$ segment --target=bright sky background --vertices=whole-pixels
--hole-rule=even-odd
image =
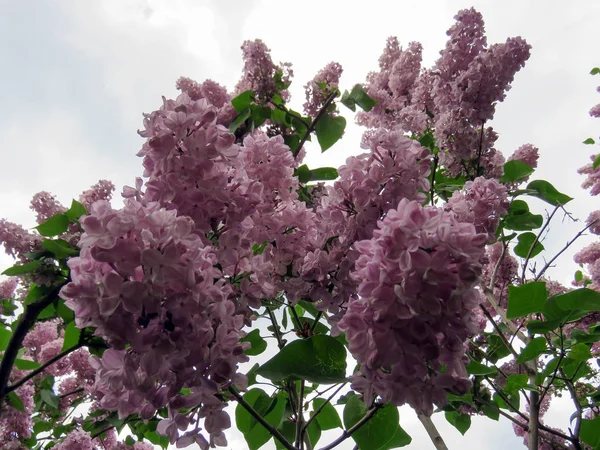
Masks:
[[[599,124],[586,114],[600,99],[595,90],[600,78],[587,75],[592,67],[600,65],[597,34],[600,27],[600,1],[594,0],[565,2],[524,0],[486,1],[312,1],[157,0],[51,1],[20,2],[0,0],[0,39],[2,102],[0,113],[0,217],[32,227],[34,216],[27,208],[32,195],[43,189],[58,195],[64,204],[103,177],[113,180],[119,193],[124,184],[132,185],[135,177],[141,175],[141,160],[135,156],[143,141],[135,132],[142,124],[141,114],[158,108],[162,96],[175,97],[175,80],[183,74],[199,81],[210,78],[232,89],[241,72],[240,44],[246,39],[262,38],[272,50],[273,61],[290,61],[294,64],[293,105],[299,110],[304,100],[303,85],[324,65],[334,59],[344,67],[341,88],[349,88],[375,69],[387,36],[396,35],[403,44],[415,40],[424,44],[424,66],[432,65],[444,45],[447,31],[458,9],[474,6],[484,15],[489,43],[503,42],[507,37],[521,35],[533,46],[531,59],[517,77],[505,103],[499,105],[493,125],[500,136],[497,146],[507,156],[525,142],[540,147],[541,158],[536,177],[550,180],[558,189],[576,198],[568,209],[582,220],[600,203],[579,189],[582,179],[575,170],[586,163],[594,148],[580,144],[586,137],[598,137]],[[477,418],[464,439],[442,419],[436,421],[450,449],[477,448],[482,450],[520,448],[509,423]],[[352,125],[343,140],[321,157],[317,148],[310,148],[308,166],[340,165],[347,156],[361,152],[358,145],[362,131]],[[410,449],[432,449],[417,420],[402,409],[401,423],[413,437]],[[582,225],[552,225],[547,247],[558,250]],[[569,251],[563,256],[561,269],[549,274],[567,284],[575,269]],[[551,425],[565,425],[567,403],[562,402],[548,415]],[[245,449],[245,442],[232,430],[229,449]],[[0,267],[10,266],[10,259],[0,256]],[[350,110],[342,112],[352,123]]]

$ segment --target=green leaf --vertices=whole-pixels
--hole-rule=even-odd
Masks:
[[[333,180],[337,179],[339,175],[337,169],[330,167],[323,167],[319,168],[310,170],[309,182],[310,181]]]
[[[38,320],[43,320],[52,318],[56,317],[57,314],[55,306],[52,304],[50,304],[43,310],[41,312],[38,316]]]
[[[600,416],[592,420],[588,419],[584,419],[581,421],[580,436],[581,440],[592,447],[594,450],[600,448]]]
[[[510,182],[516,182],[522,180],[530,175],[534,172],[533,168],[527,164],[521,161],[517,160],[512,160],[504,163],[504,173],[499,181],[503,183]]]
[[[545,337],[539,337],[531,340],[521,351],[517,361],[520,364],[533,359],[537,357],[546,351],[547,347],[547,343]]]
[[[34,271],[41,265],[41,261],[37,260],[33,261],[27,262],[21,265],[16,265],[9,268],[2,272],[2,275],[15,276],[30,273]]]
[[[295,169],[293,175],[298,177],[300,183],[304,184],[310,181],[310,170],[306,164],[304,164]]]
[[[255,127],[256,128],[260,127],[265,121],[271,117],[271,108],[264,106],[255,105],[251,105],[251,117]],[[296,134],[289,137],[294,136],[298,139]],[[292,147],[290,144],[286,142],[288,146]]]
[[[295,442],[296,428],[296,423],[288,420],[285,420],[278,429],[286,440],[291,443]],[[274,438],[275,445],[277,450],[285,450],[285,447],[278,440]]]
[[[325,113],[317,123],[315,129],[318,141],[321,147],[321,151],[324,152],[333,146],[343,135],[346,125],[346,121],[344,117],[338,116],[334,117]]]
[[[0,351],[5,351],[12,336],[12,332],[5,328],[0,328]]]
[[[494,367],[489,367],[483,364],[476,361],[472,360],[466,367],[467,372],[471,375],[497,375],[497,371]]]
[[[595,140],[592,138],[588,138],[582,142],[584,143],[582,144],[591,145],[595,144]]]
[[[544,308],[548,294],[546,287],[544,282],[533,282],[518,286],[509,285],[507,317],[509,319],[518,318],[532,313],[541,312]]]
[[[334,406],[329,403],[325,404],[326,399],[320,398],[316,398],[313,402],[313,412],[310,416],[314,415],[314,412],[324,404],[326,405],[321,410],[317,416],[315,420],[319,423],[321,430],[328,430],[342,427],[342,423],[338,413]]]
[[[314,317],[318,316],[319,311],[317,309],[314,305],[314,303],[303,300],[299,300],[298,304],[303,307],[305,311],[306,311]]]
[[[314,383],[325,384],[331,384],[345,381],[346,361],[346,350],[340,342],[330,336],[322,335],[316,335],[306,339],[297,340],[288,344],[276,355],[262,366],[256,373],[274,381],[280,381],[284,379],[303,379]]]
[[[321,436],[321,428],[319,422],[315,420],[310,423],[307,429],[307,433],[312,446],[316,445],[319,440]]]
[[[230,132],[233,133],[241,126],[243,125],[248,118],[250,118],[251,114],[251,110],[248,108],[238,115],[234,121],[230,124],[229,129]]]
[[[252,90],[248,90],[243,92],[233,99],[231,102],[235,110],[239,113],[241,113],[250,107],[250,106],[254,100],[254,94]]]
[[[536,229],[541,227],[543,223],[543,215],[532,214],[529,210],[528,204],[522,200],[513,200],[510,205],[507,216],[503,219],[503,227],[509,229],[517,231],[526,231]]]
[[[268,243],[269,242],[265,240],[262,244],[254,244],[252,247],[252,251],[254,256],[255,256],[263,254],[264,251]]]
[[[593,69],[592,67],[590,74],[592,75],[596,75],[600,73],[600,68],[596,67],[594,67]]]
[[[358,106],[359,106],[366,112],[370,111],[377,102],[368,95],[361,84],[356,84],[351,91],[350,96]]]
[[[62,350],[66,350],[78,344],[81,334],[82,330],[76,327],[74,321],[71,321],[65,328],[64,340]]]
[[[564,194],[559,192],[553,185],[546,181],[542,180],[537,180],[530,182],[527,186],[527,190],[535,191],[535,193],[529,193],[529,195],[539,198],[554,206],[567,204],[572,198]]]
[[[356,110],[356,103],[354,99],[347,90],[345,90],[340,100],[341,103],[350,109],[355,112]]]
[[[125,443],[128,445],[133,446],[136,442],[134,438],[132,436],[128,435],[125,440]]]
[[[566,311],[575,310],[590,311],[600,311],[600,293],[586,288],[582,288],[554,296],[557,306]]]
[[[66,325],[74,320],[74,313],[69,307],[65,305],[64,300],[59,298],[56,304],[56,311]]]
[[[384,450],[401,447],[408,445],[412,439],[399,425],[399,415],[397,407],[391,404],[387,404],[376,412],[373,417],[355,432],[351,436],[358,446],[359,450]],[[367,408],[364,402],[360,400],[358,396],[352,395],[348,400],[344,409],[343,416],[344,427],[348,430],[360,420],[364,417],[367,412]]]
[[[549,321],[531,320],[527,323],[526,327],[527,327],[528,331],[534,334],[544,334],[556,329],[561,325],[562,321],[559,319]]]
[[[594,158],[593,165],[593,169],[599,168],[597,167],[600,166],[600,154]]]
[[[484,405],[481,407],[481,411],[483,412],[485,416],[493,420],[498,421],[500,415],[499,411],[499,407],[494,403],[496,402],[492,402],[492,406],[488,405]]]
[[[540,252],[544,250],[543,246],[539,240],[536,242],[537,235],[531,232],[526,232],[518,235],[518,244],[514,247],[514,251],[517,256],[524,258],[537,256]]]
[[[471,425],[471,417],[467,414],[462,414],[458,412],[454,411],[446,411],[445,414],[446,420],[452,425],[463,435],[467,432]]]
[[[41,236],[50,237],[65,233],[68,229],[69,225],[69,220],[66,214],[57,214],[51,217],[41,224],[35,227]]]
[[[245,337],[240,339],[240,342],[251,342],[251,347],[243,352],[249,356],[254,356],[258,355],[262,353],[266,350],[267,346],[267,342],[260,336],[260,329],[254,329]]]
[[[67,210],[64,214],[70,222],[74,223],[77,222],[80,217],[87,214],[86,208],[79,202],[73,199],[69,210]]]
[[[528,382],[528,376],[525,374],[514,374],[508,376],[506,382],[505,391],[517,394],[519,390],[525,388]]]
[[[568,358],[569,358],[575,361],[580,362],[586,361],[592,357],[589,345],[583,343],[579,343],[574,345],[571,349],[568,354]]]
[[[266,422],[275,427],[277,427],[282,421],[287,400],[287,394],[281,390],[274,398],[269,397],[265,392],[260,389],[252,389],[243,396],[244,400],[264,418]],[[238,404],[235,411],[236,423],[239,430],[243,433],[250,450],[256,450],[270,440],[271,434],[242,406]]]
[[[14,408],[21,412],[25,413],[24,405],[22,401],[18,395],[13,391],[11,391],[11,392],[7,394],[7,399],[9,404]]]
[[[16,359],[14,364],[17,369],[22,370],[34,370],[40,367],[41,365],[37,362],[29,360],[21,359]]]
[[[58,409],[59,405],[59,399],[52,391],[44,389],[40,391],[40,395],[43,401],[47,404],[51,406],[56,409]]]
[[[70,245],[67,241],[60,239],[55,240],[47,239],[42,242],[41,246],[53,253],[57,259],[64,259],[69,256],[75,256],[79,254],[79,251],[70,247]]]

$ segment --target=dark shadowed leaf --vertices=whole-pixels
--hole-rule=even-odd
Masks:
[[[280,352],[262,366],[256,373],[274,381],[279,381],[285,379],[303,379],[314,383],[329,384],[345,381],[346,361],[346,350],[340,342],[330,336],[322,335],[316,335],[306,339],[302,339],[294,341],[285,346]]]
[[[260,335],[260,329],[254,329],[245,337],[239,340],[242,342],[250,342],[251,347],[243,352],[247,355],[252,356],[259,355],[265,351],[267,347],[267,343]]]
[[[408,445],[412,439],[399,425],[399,414],[396,406],[388,404],[378,410],[373,417],[355,432],[351,437],[358,446],[359,450],[384,450],[401,447]],[[346,430],[350,428],[367,414],[367,408],[364,402],[355,395],[349,397],[343,412],[343,420]]]

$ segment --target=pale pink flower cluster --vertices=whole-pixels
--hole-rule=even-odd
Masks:
[[[517,160],[529,165],[529,166],[536,169],[539,156],[539,149],[531,144],[524,144],[517,149],[508,159],[508,161]]]
[[[483,279],[486,286],[492,289],[495,301],[502,307],[506,309],[508,302],[508,286],[514,284],[517,279],[519,266],[517,261],[507,248],[503,253],[503,243],[499,242],[486,247],[487,264],[483,266]],[[493,286],[490,286],[493,274],[495,277],[493,281]],[[486,299],[483,303],[487,303]]]
[[[82,193],[79,198],[79,202],[83,204],[87,208],[94,202],[99,200],[103,200],[110,201],[114,192],[115,188],[114,184],[110,181],[106,180],[99,180],[99,182],[87,190]]]
[[[320,109],[325,103],[327,97],[338,87],[340,78],[343,71],[342,67],[339,63],[331,62],[321,69],[311,81],[304,86],[305,89],[306,101],[304,105],[304,112],[311,117],[316,117]]]
[[[246,40],[241,47],[244,63],[242,79],[237,84],[235,90],[236,94],[249,90],[252,90],[257,98],[263,101],[272,97],[277,91],[275,80],[276,73],[280,72],[282,83],[288,83],[293,75],[290,63],[283,63],[276,65],[272,60],[270,53],[270,49],[259,39],[252,41]],[[284,100],[289,100],[289,92],[286,90],[281,93]]]
[[[42,191],[34,195],[33,199],[31,200],[30,207],[36,214],[36,220],[38,224],[44,223],[47,219],[56,214],[64,212],[67,209],[59,203],[53,195],[45,191]]]
[[[582,167],[578,169],[578,173],[582,175],[587,175],[586,179],[581,185],[583,189],[590,189],[590,195],[595,196],[600,193],[600,167],[593,169],[593,161],[600,155],[594,154],[590,156],[591,162]]]
[[[338,324],[339,329],[345,332],[351,352],[362,368],[353,385],[356,389],[380,395],[384,401],[399,405],[407,403],[420,412],[431,413],[433,404],[445,405],[447,391],[463,393],[469,388],[469,382],[465,367],[465,339],[476,330],[471,310],[477,305],[479,297],[474,287],[480,276],[487,234],[478,233],[472,224],[459,222],[452,214],[433,207],[423,207],[417,202],[403,199],[378,225],[371,239],[358,242],[355,246],[359,254],[354,275],[359,282],[358,297],[350,299],[347,311]],[[447,368],[444,374],[438,372],[443,364]]]
[[[453,212],[459,221],[463,222],[472,223],[475,227],[478,233],[487,233],[489,243],[496,241],[495,233],[499,223],[500,217],[508,212],[509,201],[506,187],[501,184],[495,179],[486,179],[481,176],[472,181],[467,181],[462,190],[454,192],[452,196],[446,204],[445,209]]]
[[[471,8],[459,12],[455,18],[457,23],[448,30],[449,39],[435,66],[428,70],[421,70],[421,46],[412,42],[406,50],[401,49],[396,39],[390,38],[380,61],[380,71],[369,74],[366,92],[380,102],[369,112],[361,112],[358,116],[359,123],[372,127],[389,127],[399,125],[406,131],[420,134],[428,128],[432,129],[441,150],[440,162],[454,175],[467,171],[474,176],[484,174],[488,177],[496,176],[504,161],[502,155],[493,146],[497,136],[490,127],[484,128],[486,121],[492,120],[497,102],[502,101],[515,75],[529,57],[530,46],[521,38],[510,38],[504,43],[487,46],[481,14]]]
[[[93,326],[111,345],[101,359],[95,357],[91,364],[96,372],[96,394],[101,396],[100,407],[117,411],[122,418],[134,412],[149,420],[159,408],[168,407],[175,417],[180,409],[201,405],[194,414],[222,414],[223,403],[215,396],[235,380],[243,385],[243,377],[236,375],[237,364],[247,360],[239,340],[242,336],[243,316],[235,314],[235,304],[228,298],[232,292],[226,280],[214,281],[221,276],[214,267],[217,261],[214,251],[192,232],[194,224],[190,218],[177,216],[176,211],[167,211],[154,202],[145,206],[133,199],[127,199],[122,210],[113,210],[106,201],[98,201],[91,206],[89,215],[82,218],[81,256],[69,260],[72,281],[62,289],[61,295],[75,312],[78,327]],[[209,432],[211,442],[223,441],[228,421],[220,420]],[[176,428],[168,431],[173,443],[179,438]],[[179,392],[184,387],[191,389],[191,394],[182,396]]]

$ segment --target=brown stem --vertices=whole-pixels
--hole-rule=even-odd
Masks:
[[[26,305],[23,312],[7,346],[0,363],[0,406],[6,394],[8,393],[7,388],[9,379],[14,363],[17,358],[18,353],[22,346],[23,341],[29,330],[35,322],[39,314],[54,301],[62,285],[52,289],[51,291],[34,302]]]
[[[448,450],[448,448],[432,420],[431,421],[431,417],[423,414],[417,414],[418,418],[423,425],[431,440],[437,450]]]
[[[338,91],[336,90],[330,94],[327,98],[324,104],[319,111],[315,117],[306,131],[299,144],[297,149],[294,153],[294,157],[296,157],[303,147],[310,134],[315,129],[316,125],[321,118],[326,112],[329,106],[338,95]]]
[[[540,399],[539,393],[536,389],[530,392],[530,401],[529,403],[530,413],[528,425],[529,425],[528,436],[528,450],[538,450],[539,442],[539,427],[540,423],[539,419]],[[530,382],[535,386],[535,374],[530,377]]]
[[[81,342],[70,348],[63,351],[52,358],[39,367],[32,371],[15,383],[5,388],[5,395],[13,391],[21,386],[32,378],[44,371],[48,367],[61,359],[74,351],[82,347],[85,343]]]

